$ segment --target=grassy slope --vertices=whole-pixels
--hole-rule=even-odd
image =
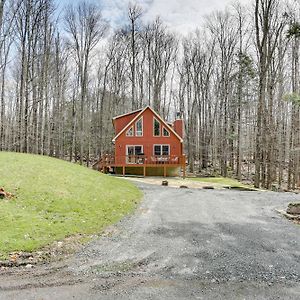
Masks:
[[[12,200],[0,200],[0,257],[6,257],[10,251],[31,251],[70,235],[78,233],[88,234],[99,232],[106,226],[117,221],[124,215],[131,211],[141,197],[141,193],[137,188],[127,181],[107,176],[80,166],[56,159],[34,155],[0,152],[0,186],[17,196]]]

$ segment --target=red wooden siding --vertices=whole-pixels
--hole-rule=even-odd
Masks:
[[[154,145],[169,145],[170,152],[169,155],[179,156],[183,155],[183,148],[181,140],[168,128],[165,125],[162,121],[158,119],[160,123],[160,136],[154,136],[153,127],[153,119],[155,115],[150,108],[146,108],[141,115],[132,125],[134,125],[134,137],[126,136],[126,133],[129,127],[116,138],[115,145],[115,157],[125,157],[127,155],[126,150],[126,145],[131,145],[142,146],[144,155],[150,157],[154,155]],[[137,114],[122,117],[116,120],[116,134],[118,134],[123,128],[127,126],[138,113]],[[136,123],[143,116],[143,136],[135,136]],[[166,137],[163,136],[163,126],[170,132],[170,136]],[[178,123],[179,133],[181,133],[182,138],[182,131],[180,131],[179,121]]]
[[[127,125],[140,113],[140,111],[136,111],[138,112],[131,113],[127,115],[122,116],[115,119],[114,118],[114,123],[115,131],[116,135]]]

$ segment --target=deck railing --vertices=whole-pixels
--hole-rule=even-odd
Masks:
[[[143,166],[147,165],[158,166],[169,165],[180,166],[185,165],[185,161],[186,159],[184,155],[180,156],[174,155],[154,155],[150,156],[142,155],[133,155],[121,156],[107,155],[103,155],[99,161],[100,167],[117,166],[121,166],[125,165],[130,166],[130,165],[135,166]]]

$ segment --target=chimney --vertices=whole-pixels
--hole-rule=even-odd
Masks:
[[[173,124],[173,128],[176,133],[182,138],[183,138],[183,119],[182,114],[183,116],[182,112],[176,112],[176,118]]]
[[[182,119],[182,117],[183,113],[179,111],[177,111],[176,114],[176,121],[178,119]]]

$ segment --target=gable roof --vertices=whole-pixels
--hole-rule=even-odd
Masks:
[[[144,109],[140,109],[133,111],[120,115],[119,115],[115,117],[113,117],[113,120],[123,117],[129,115],[139,112],[140,112]]]
[[[137,120],[138,120],[147,109],[150,109],[151,111],[156,117],[158,119],[165,125],[165,127],[177,137],[182,144],[183,140],[168,123],[162,119],[160,115],[153,110],[150,106],[148,106],[146,107],[140,111],[141,112],[137,115],[114,137],[112,141],[115,142],[117,138]],[[134,112],[130,112],[132,113],[127,113],[129,114],[134,113]],[[136,112],[138,111],[134,111]],[[127,115],[126,113],[125,115]]]

